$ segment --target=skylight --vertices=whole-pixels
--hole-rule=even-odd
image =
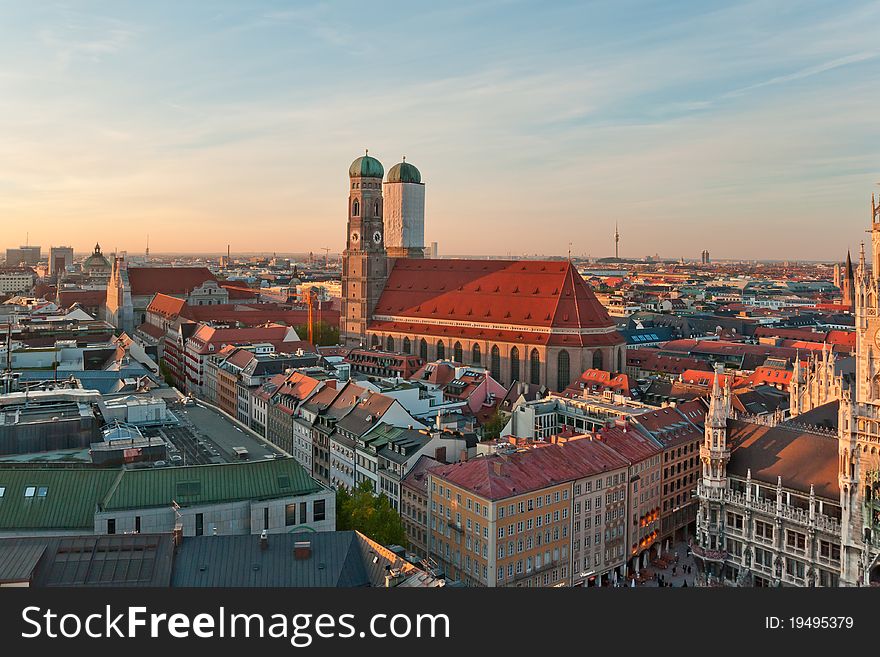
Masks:
[[[4,487],[0,487],[0,498],[2,498],[4,497],[6,488]]]
[[[28,486],[30,487],[26,487],[24,495],[26,498],[30,498],[34,497],[36,489],[32,486]]]

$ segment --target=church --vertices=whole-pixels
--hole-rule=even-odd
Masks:
[[[518,380],[562,391],[589,367],[619,372],[625,364],[625,343],[606,311],[569,260],[425,259],[425,185],[417,168],[405,160],[390,169],[386,178],[383,165],[368,153],[354,160],[349,169],[349,190],[346,247],[343,253],[341,339],[347,347],[364,347],[416,355],[427,361],[440,359],[486,368],[496,380],[508,384]]]

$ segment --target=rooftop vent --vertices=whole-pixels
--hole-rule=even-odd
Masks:
[[[311,545],[310,541],[297,541],[294,545],[294,556],[296,560],[303,560],[307,559],[311,557]]]

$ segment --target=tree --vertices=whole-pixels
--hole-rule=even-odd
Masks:
[[[382,545],[404,545],[406,541],[405,531],[400,516],[391,505],[387,496],[383,494],[375,496],[371,480],[364,480],[352,491],[342,488],[337,489],[336,500],[337,530],[357,530]]]
[[[314,331],[313,342],[315,346],[330,346],[339,344],[339,328],[330,325],[323,321],[315,322]],[[301,340],[308,339],[308,324],[303,324],[294,327]]]
[[[160,372],[164,380],[168,386],[173,387],[175,386],[175,382],[170,370],[165,363],[165,362],[160,360],[159,364]]]
[[[499,438],[501,432],[504,428],[507,422],[507,419],[497,408],[493,414],[482,427],[482,440],[493,440]]]

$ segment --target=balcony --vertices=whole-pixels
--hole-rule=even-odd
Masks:
[[[809,511],[791,506],[783,505],[778,509],[776,502],[753,497],[749,499],[745,494],[727,489],[722,491],[714,489],[707,489],[700,483],[698,489],[698,496],[703,499],[714,501],[722,501],[745,509],[757,511],[769,516],[779,516],[784,519],[806,527],[813,527],[820,531],[835,535],[839,535],[841,531],[839,521],[835,518],[815,513],[811,519]]]
[[[727,550],[711,550],[695,544],[690,547],[694,555],[706,561],[723,562],[727,559],[728,555]]]

